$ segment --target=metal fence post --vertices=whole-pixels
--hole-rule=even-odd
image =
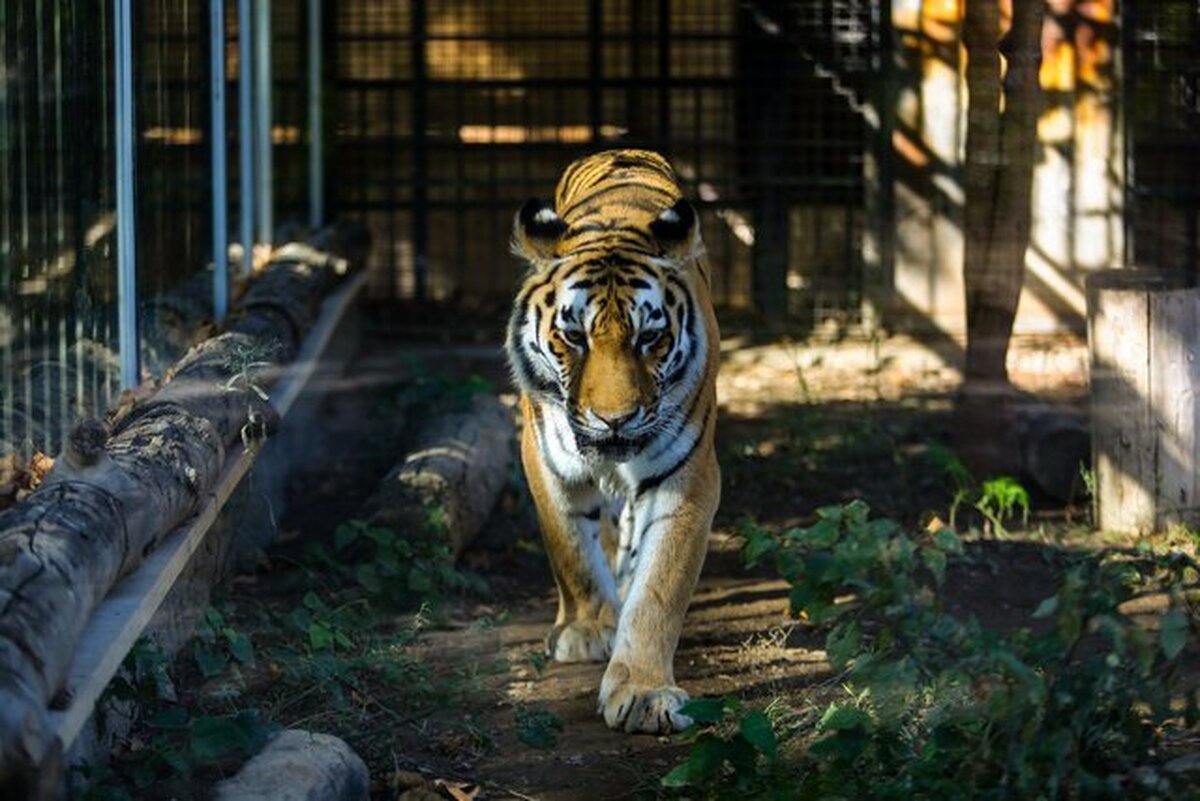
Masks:
[[[243,251],[241,273],[249,273],[253,267],[255,192],[253,89],[253,61],[251,0],[238,0],[239,105],[240,196],[241,236]]]
[[[272,124],[271,5],[269,0],[256,0],[254,29],[255,45],[254,67],[255,75],[256,163],[258,242],[269,244],[273,241],[273,201]]]
[[[212,238],[214,277],[213,294],[214,318],[222,320],[228,311],[229,296],[228,245],[228,167],[226,131],[225,16],[224,0],[210,0],[210,126],[212,170]]]
[[[133,39],[130,0],[116,0],[114,4],[115,102],[114,106],[117,219],[118,339],[121,387],[126,388],[137,386],[140,381],[137,290],[135,179],[136,171],[134,148],[135,121],[132,79]]]

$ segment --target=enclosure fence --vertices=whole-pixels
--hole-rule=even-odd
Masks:
[[[107,409],[119,390],[158,376],[187,349],[204,323],[224,315],[229,299],[228,242],[237,242],[233,254],[271,240],[273,213],[304,221],[307,209],[322,209],[306,197],[312,151],[321,143],[305,129],[321,84],[306,68],[314,53],[320,54],[320,28],[305,28],[306,15],[320,19],[321,2],[249,0],[61,0],[52,3],[0,0],[0,35],[3,39],[0,85],[0,453],[56,452],[69,425]],[[252,84],[240,79],[242,65],[255,65]],[[241,239],[231,231],[231,220],[243,224]],[[239,34],[258,32],[248,48]]]
[[[1127,0],[1122,37],[1125,66],[1126,107],[1130,109],[1127,128],[1126,193],[1126,215],[1131,263],[1141,267],[1186,272],[1194,283],[1200,269],[1200,58],[1200,4],[1192,0],[1157,0],[1150,4]]]
[[[927,318],[939,303],[961,316],[961,224],[961,3],[953,0],[263,0],[0,0],[0,453],[56,452],[71,421],[104,410],[120,389],[159,375],[231,301],[231,283],[256,247],[329,214],[367,222],[376,243],[368,265],[372,292],[378,299],[504,306],[523,268],[507,253],[512,214],[528,196],[549,196],[564,166],[580,155],[607,147],[648,147],[667,154],[701,213],[718,305],[840,331],[867,324],[875,300],[917,297]],[[1079,316],[1084,273],[1121,263],[1196,276],[1200,259],[1200,9],[1194,0],[1064,0],[1047,6],[1063,75],[1045,96],[1056,113],[1057,139],[1041,141],[1040,163],[1071,177],[1040,200],[1062,245],[1025,287],[1061,319]],[[1102,231],[1103,247],[1087,248],[1075,231]],[[940,82],[950,107],[932,94],[931,75]],[[1092,145],[1077,132],[1092,116]]]
[[[346,0],[337,4],[331,34],[335,93],[332,207],[339,213],[365,217],[380,239],[372,264],[373,289],[378,296],[410,298],[508,297],[521,267],[507,254],[512,214],[529,195],[549,196],[562,169],[575,157],[606,147],[648,147],[668,154],[701,211],[718,301],[732,307],[784,303],[788,312],[811,317],[856,316],[862,290],[863,152],[874,145],[862,110],[880,48],[877,0],[741,3],[724,0],[513,0],[501,3]],[[767,282],[756,292],[755,274]]]

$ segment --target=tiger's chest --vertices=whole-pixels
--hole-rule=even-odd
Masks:
[[[620,463],[595,456],[585,455],[577,447],[574,433],[565,410],[556,404],[541,404],[539,443],[543,457],[552,471],[567,485],[592,484],[609,498],[621,498],[638,485],[638,470],[631,469],[638,459]]]

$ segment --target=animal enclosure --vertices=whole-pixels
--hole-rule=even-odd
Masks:
[[[1195,0],[0,0],[0,797],[44,797],[68,787],[88,801],[261,797],[252,777],[288,783],[328,768],[355,799],[604,797],[1187,798],[1200,786],[1200,438],[1200,342],[1200,4]],[[692,269],[655,224],[693,215],[588,221],[582,232],[630,230],[661,249],[588,256],[586,286],[561,286],[570,237],[542,242],[527,265],[513,253],[514,215],[530,197],[549,200],[566,165],[586,154],[627,147],[661,152],[699,216],[721,337],[694,334],[695,308],[666,289],[653,335],[642,317],[605,341],[640,380],[637,412],[669,423],[632,438],[597,440],[566,423],[556,444],[568,458],[591,447],[611,472],[586,487],[609,494],[631,460],[663,458],[662,469],[629,480],[629,530],[642,497],[650,527],[674,525],[673,460],[712,419],[721,501],[711,528],[697,525],[706,560],[694,593],[672,595],[684,622],[667,694],[666,725],[696,724],[681,736],[627,737],[595,712],[607,665],[558,663],[555,556],[543,540],[518,440],[536,427],[520,410],[535,399],[578,423],[576,375],[605,362],[567,296],[646,286],[658,268]],[[980,307],[967,292],[978,244],[1018,244],[975,296],[1010,299],[1012,318],[994,326],[1000,372],[971,371]],[[547,367],[532,385],[505,360],[506,320]],[[719,362],[712,405],[680,403],[682,383]],[[563,530],[603,529],[610,498],[588,495]],[[973,461],[975,443],[999,444],[1003,462]],[[604,652],[603,628],[566,655]],[[509,312],[528,272],[539,283],[518,312]],[[629,537],[627,564],[656,550]],[[661,370],[650,358],[658,347],[681,363]],[[592,386],[617,386],[608,367]],[[971,69],[994,65],[994,85]],[[1000,194],[1028,202],[1001,210]]]

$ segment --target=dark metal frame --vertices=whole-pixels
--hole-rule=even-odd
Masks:
[[[590,0],[556,3],[552,12],[565,14],[571,27],[549,23],[455,31],[432,19],[445,8],[436,0],[397,2],[342,0],[339,6],[356,27],[330,26],[334,89],[343,118],[330,149],[333,173],[342,179],[330,185],[330,205],[337,213],[367,217],[382,238],[373,260],[376,294],[421,299],[454,291],[466,296],[505,297],[521,269],[507,254],[507,233],[513,211],[529,194],[548,194],[561,167],[583,152],[623,145],[658,148],[683,166],[686,187],[701,208],[717,273],[717,300],[744,304],[752,298],[751,261],[770,260],[773,272],[756,293],[760,307],[769,298],[777,315],[788,313],[806,319],[834,315],[842,322],[857,321],[864,293],[862,256],[863,155],[880,146],[850,94],[866,105],[870,72],[888,62],[876,52],[885,39],[872,26],[887,21],[886,0],[774,0],[750,4],[708,0],[660,0],[656,3]],[[773,14],[780,51],[794,52],[796,82],[778,90],[778,103],[794,106],[808,128],[782,129],[766,143],[745,140],[750,93],[768,105],[774,98],[739,70],[738,37],[761,13]],[[802,261],[790,244],[799,220],[820,227],[819,214],[795,214],[806,209],[839,210],[836,229],[809,232],[813,237],[841,230],[837,268]],[[449,43],[510,54],[527,69],[520,77],[485,71],[467,75],[442,62],[431,48]],[[461,125],[489,127],[588,131],[584,140],[557,135],[475,144],[463,140]],[[376,62],[397,63],[403,52],[409,66],[384,75],[356,73],[354,47],[370,46]],[[776,244],[750,249],[734,237],[722,219],[732,211]],[[777,162],[792,169],[746,171],[745,164],[763,144],[778,148]],[[364,19],[408,11],[405,25],[365,25]],[[836,38],[848,26],[861,28],[866,38],[851,46]],[[809,289],[787,290],[788,274],[803,273]],[[573,72],[552,69],[556,56],[569,53]],[[701,62],[715,52],[723,70],[709,69]],[[783,210],[772,226],[762,210],[768,206]],[[623,135],[612,136],[611,126],[627,129]]]

